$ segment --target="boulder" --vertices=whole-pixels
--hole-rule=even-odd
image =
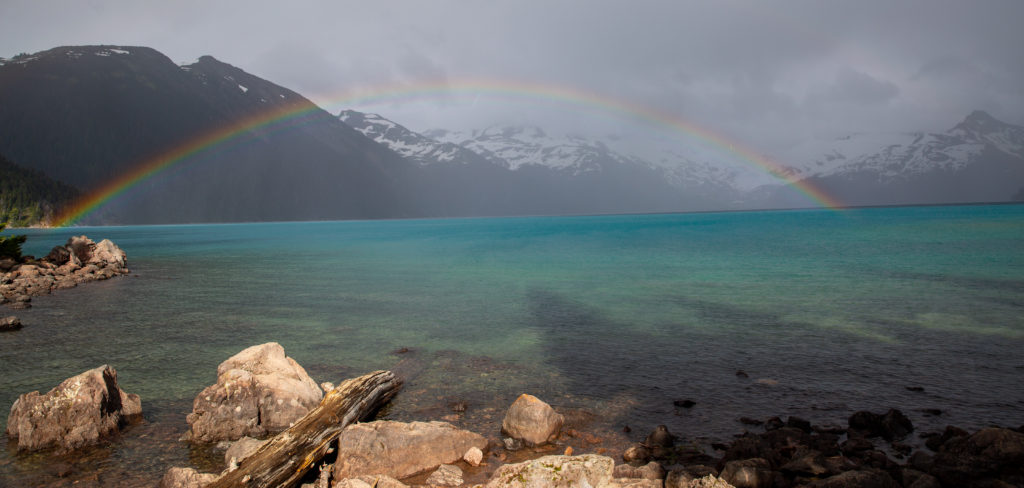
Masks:
[[[450,464],[462,459],[468,450],[474,447],[482,451],[487,445],[486,439],[481,435],[457,428],[447,422],[414,422],[376,421],[367,423],[354,424],[346,428],[338,438],[338,455],[332,474],[335,479],[353,478],[358,476],[383,474],[397,479],[401,479],[433,469],[443,464]]]
[[[666,471],[662,465],[656,462],[651,462],[646,465],[637,467],[628,464],[616,465],[613,472],[614,478],[652,479],[656,479],[660,480],[666,478]]]
[[[781,471],[791,476],[820,477],[830,471],[821,452],[814,450],[803,449],[796,452],[790,461],[780,467]]]
[[[749,459],[727,462],[721,473],[720,477],[732,485],[737,488],[768,488],[772,486],[774,474],[768,461],[762,458],[752,458]]]
[[[591,454],[575,456],[544,456],[537,459],[520,463],[502,465],[492,476],[484,488],[575,488],[587,486],[598,488],[612,483],[613,478],[614,460],[609,457]]]
[[[58,266],[63,265],[68,262],[71,255],[71,253],[65,246],[55,246],[43,259]]]
[[[172,467],[164,474],[157,488],[202,488],[214,482],[219,476],[211,473],[200,473],[192,468]]]
[[[141,402],[137,395],[126,393],[117,386],[117,372],[107,364],[65,380],[46,394],[35,391],[20,396],[13,404],[7,424],[7,434],[18,439],[18,450],[40,450],[55,447],[61,450],[69,450],[98,443],[102,437],[116,432],[130,416],[141,415]]]
[[[429,476],[425,481],[426,484],[432,486],[446,486],[455,487],[463,484],[463,472],[459,467],[449,464],[443,464]]]
[[[754,458],[764,458],[777,463],[779,456],[777,452],[772,449],[772,445],[766,440],[759,436],[746,435],[736,439],[723,455],[719,468],[722,468],[726,462]],[[765,434],[767,434],[775,431],[770,431]]]
[[[628,463],[635,464],[639,464],[648,463],[652,458],[651,450],[641,444],[636,444],[626,449],[623,454],[623,460]]]
[[[375,475],[373,476],[364,476],[353,478],[349,478],[337,480],[332,483],[332,488],[408,488],[406,485],[395,479],[384,475]]]
[[[970,481],[986,478],[1015,477],[1024,477],[1024,434],[1006,428],[985,428],[967,437],[955,437],[943,444],[940,450],[933,458],[931,473],[941,480],[944,485],[965,484]]]
[[[929,436],[926,440],[926,447],[937,453],[944,444],[951,439],[958,437],[965,437],[969,436],[969,432],[954,426],[947,426],[941,434],[934,434]]]
[[[245,436],[232,443],[225,453],[225,463],[228,467],[236,465],[246,458],[254,453],[268,441],[260,440]]]
[[[869,437],[881,437],[888,441],[899,440],[904,438],[914,430],[912,423],[900,410],[890,409],[885,415],[864,411],[855,412],[848,420],[850,429],[862,432]]]
[[[665,488],[688,488],[692,486],[723,487],[732,487],[726,481],[718,478],[718,472],[706,466],[697,465],[693,465],[682,468],[675,468],[667,473],[664,483]]]
[[[501,430],[503,434],[523,441],[528,445],[535,445],[544,444],[557,435],[564,421],[564,417],[553,410],[548,404],[529,394],[521,394],[510,407],[503,420]]]
[[[737,488],[724,480],[712,475],[706,475],[708,476],[691,481],[687,486],[687,488]]]
[[[483,453],[481,449],[476,447],[470,447],[463,456],[464,461],[472,466],[478,466],[482,463],[483,459]]]
[[[318,405],[323,396],[323,392],[301,366],[285,354],[283,347],[276,343],[272,342],[245,349],[219,365],[217,383],[204,389],[194,400],[192,413],[187,416],[187,421],[190,426],[189,437],[195,442],[213,442],[221,440],[235,440],[244,436],[259,437],[284,430]]]
[[[6,332],[20,330],[22,326],[21,320],[14,316],[9,316],[0,318],[0,332]]]
[[[92,253],[92,249],[95,245],[94,241],[93,241],[84,235],[80,236],[73,236],[69,238],[65,246],[70,253],[74,255],[79,262],[84,263],[88,262],[90,260]]]
[[[667,425],[660,425],[646,437],[644,444],[653,450],[659,448],[671,448],[674,444],[676,437],[668,431]]]
[[[814,481],[804,486],[807,488],[899,488],[899,485],[890,475],[883,471],[871,470],[852,470],[821,480]]]
[[[122,269],[126,267],[126,253],[108,239],[104,239],[93,246],[90,257],[86,262],[100,266],[102,268]]]

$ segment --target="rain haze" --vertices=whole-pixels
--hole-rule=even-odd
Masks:
[[[525,84],[605,100],[640,110],[650,108],[766,155],[783,155],[788,148],[811,137],[831,137],[857,131],[944,131],[977,108],[1012,124],[1024,124],[1024,64],[1022,59],[1024,4],[1018,1],[959,1],[611,2],[605,1],[509,2],[403,1],[381,2],[147,2],[90,0],[81,2],[7,1],[0,7],[0,57],[65,45],[96,44],[151,46],[182,64],[207,54],[303,94],[333,113],[347,108],[378,113],[414,129],[470,130],[508,124],[539,125],[548,130],[604,136],[647,131],[651,125],[623,114],[544,97],[514,96],[462,89],[467,84]],[[425,85],[443,88],[417,93]]]

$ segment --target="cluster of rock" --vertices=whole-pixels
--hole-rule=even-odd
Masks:
[[[0,303],[16,309],[30,307],[31,297],[47,294],[54,290],[74,287],[81,283],[100,280],[104,280],[129,273],[125,252],[107,238],[97,243],[85,236],[70,237],[65,246],[55,246],[46,257],[37,260],[31,257],[18,261],[8,258],[0,259]]]
[[[785,422],[775,416],[764,423],[764,433],[746,433],[730,444],[717,446],[725,451],[722,457],[716,458],[675,445],[675,440],[662,425],[644,441],[627,450],[624,458],[636,465],[653,459],[670,464],[683,464],[666,472],[663,487],[668,488],[694,485],[701,477],[714,476],[736,488],[841,488],[864,487],[895,488],[899,487],[928,488],[978,486],[1024,486],[1024,433],[1006,428],[985,428],[973,434],[950,426],[942,434],[927,434],[926,447],[934,453],[914,449],[900,442],[914,430],[911,421],[897,409],[881,414],[864,411],[854,413],[848,420],[848,428],[813,426],[807,420],[791,417]],[[882,439],[887,449],[908,460],[902,465],[877,447],[875,439]]]
[[[624,452],[622,465],[602,454],[549,455],[518,463],[501,464],[501,449],[512,450],[562,441],[564,417],[542,400],[524,393],[509,408],[501,424],[502,442],[490,442],[483,436],[444,422],[376,421],[349,425],[330,443],[333,462],[311,457],[293,461],[311,468],[307,488],[401,488],[409,486],[454,487],[467,485],[463,469],[497,463],[482,488],[543,487],[640,488],[845,488],[849,487],[916,488],[975,486],[1024,486],[1024,432],[990,427],[971,434],[953,427],[926,437],[926,448],[915,451],[901,441],[915,430],[910,420],[896,409],[885,413],[857,412],[848,419],[848,427],[822,427],[798,418],[743,421],[763,426],[763,433],[746,433],[730,443],[715,446],[721,456],[713,456],[679,440],[662,425]],[[200,488],[245,472],[246,458],[273,450],[273,441],[254,439],[281,433],[283,439],[309,421],[342,387],[326,395],[277,342],[247,348],[219,365],[217,382],[199,393],[187,418],[190,428],[187,439],[194,442],[232,441],[225,454],[225,470],[220,473],[200,473],[191,468],[170,468],[159,485],[166,488]],[[114,369],[104,366],[69,379],[45,395],[34,392],[21,396],[12,408],[7,434],[17,439],[19,449],[72,449],[97,442],[142,410],[139,399],[117,387]]]

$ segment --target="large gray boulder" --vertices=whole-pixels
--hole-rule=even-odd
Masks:
[[[547,404],[536,397],[528,394],[521,394],[510,407],[505,416],[502,423],[502,433],[510,437],[524,441],[528,445],[537,445],[546,443],[558,434],[564,421],[564,417]]]
[[[445,464],[451,464],[461,459],[468,450],[474,447],[483,450],[487,445],[486,439],[481,435],[457,428],[447,422],[414,422],[377,421],[350,425],[340,435],[338,441],[338,456],[331,475],[335,479],[355,478],[366,475],[386,475],[397,479],[401,479],[433,469]]]
[[[206,388],[194,399],[192,412],[186,417],[190,427],[189,436],[191,440],[201,442],[213,442],[223,440],[236,440],[244,436],[259,437],[283,431],[318,405],[323,396],[323,392],[301,366],[290,357],[285,356],[283,347],[277,343],[273,342],[247,348],[219,365],[217,383]]]
[[[7,423],[7,435],[18,440],[18,449],[30,451],[54,448],[69,450],[98,443],[101,438],[117,431],[130,416],[141,414],[141,402],[138,395],[126,393],[117,386],[117,372],[107,364],[67,379],[45,394],[34,391],[20,396],[13,404]]]
[[[530,461],[519,463],[502,465],[492,476],[484,488],[575,488],[589,486],[595,488],[617,485],[613,478],[614,461],[611,457],[590,454],[575,456],[546,456]]]

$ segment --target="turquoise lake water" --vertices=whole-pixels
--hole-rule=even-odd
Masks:
[[[178,442],[195,394],[215,380],[217,364],[247,346],[275,340],[318,381],[336,381],[377,369],[394,368],[411,378],[386,414],[389,418],[433,420],[451,414],[450,403],[465,400],[470,407],[456,422],[496,438],[504,408],[521,392],[530,392],[572,415],[582,427],[614,441],[639,440],[657,423],[695,442],[727,439],[744,428],[736,418],[798,415],[819,423],[843,424],[853,410],[901,408],[922,432],[952,424],[968,428],[1024,423],[1024,204],[689,214],[79,228],[29,231],[25,252],[40,256],[75,233],[112,240],[126,251],[133,276],[82,286],[33,299],[33,309],[15,312],[26,325],[22,331],[0,335],[0,404],[5,410],[23,392],[51,389],[65,378],[107,362],[116,368],[123,389],[141,395],[146,418],[109,445],[73,459],[75,474],[63,480],[52,476],[53,457],[16,455],[11,444],[0,456],[0,480],[59,485],[97,475],[101,482],[147,485],[172,465],[212,466],[215,454]],[[696,401],[692,410],[672,406],[677,398]],[[620,433],[625,424],[633,427],[633,436]]]

